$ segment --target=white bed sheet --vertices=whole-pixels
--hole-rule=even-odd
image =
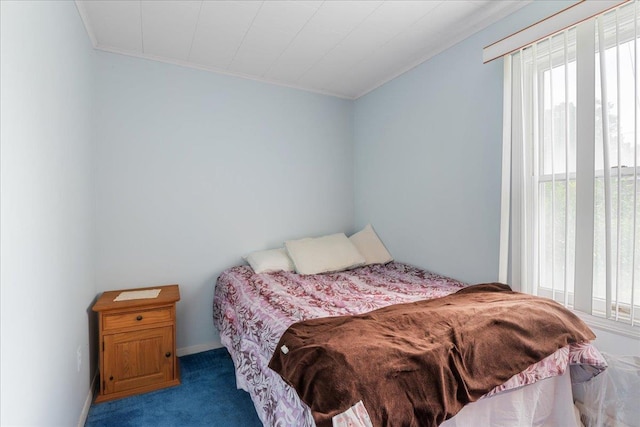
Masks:
[[[569,369],[562,375],[545,379],[518,389],[511,390],[468,404],[452,418],[444,422],[440,427],[476,427],[480,426],[505,427],[529,426],[534,427],[578,427],[582,425],[576,415],[573,399],[571,381]]]

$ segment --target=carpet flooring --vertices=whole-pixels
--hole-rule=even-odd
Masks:
[[[234,368],[233,363],[225,348],[222,348],[180,357],[181,385],[148,393],[93,405],[90,408],[85,427],[178,427],[199,426],[258,427],[262,425],[258,418],[249,395],[244,391],[236,389]]]

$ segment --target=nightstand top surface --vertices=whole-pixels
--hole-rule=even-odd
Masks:
[[[108,291],[104,292],[93,305],[92,310],[97,312],[122,309],[132,307],[154,306],[174,303],[180,300],[179,284],[157,286],[142,288],[127,289]],[[136,299],[121,301],[113,301],[120,293],[124,292],[146,290],[161,289],[160,294],[155,298]]]

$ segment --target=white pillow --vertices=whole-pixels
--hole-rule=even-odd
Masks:
[[[343,232],[316,238],[309,238],[297,240],[286,241],[285,246],[290,257],[293,261],[296,271],[300,274],[314,274],[339,271],[358,266],[364,264],[365,259],[347,237]]]
[[[244,258],[251,266],[255,273],[261,273],[281,271],[294,271],[295,267],[284,248],[277,248],[279,249],[274,249],[259,251],[254,251]]]
[[[394,260],[393,258],[375,232],[370,224],[361,231],[352,235],[349,239],[356,247],[366,260],[365,265],[378,264],[383,264]]]

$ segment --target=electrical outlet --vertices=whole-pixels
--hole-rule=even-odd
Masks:
[[[81,367],[82,363],[82,349],[81,344],[79,347],[78,345],[76,356],[77,354],[77,372],[80,372]]]

